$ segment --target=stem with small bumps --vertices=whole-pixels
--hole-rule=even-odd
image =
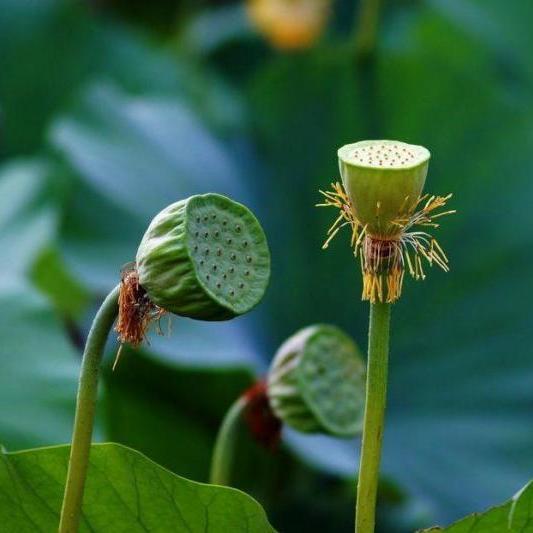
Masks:
[[[356,504],[355,533],[374,533],[375,525],[375,512],[380,464],[386,400],[389,347],[389,338],[391,303],[370,303],[369,339],[367,367],[367,381],[365,411]]]
[[[84,490],[88,467],[96,404],[99,369],[108,335],[118,314],[118,300],[120,284],[111,291],[102,304],[93,321],[86,343],[81,367],[73,434],[69,463],[59,527],[59,533],[77,533],[79,526],[81,515]]]

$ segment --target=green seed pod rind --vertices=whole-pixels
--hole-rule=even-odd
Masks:
[[[337,327],[326,325],[314,325],[301,330],[287,340],[279,349],[272,363],[268,379],[268,393],[271,406],[276,415],[291,427],[302,432],[316,433],[320,432],[340,436],[354,436],[361,432],[364,402],[365,380],[364,364],[355,343]]]
[[[244,206],[221,195],[211,193],[191,197],[172,204],[163,210],[153,219],[144,236],[139,247],[136,260],[140,283],[147,292],[153,303],[170,312],[180,315],[203,320],[226,320],[250,311],[262,298],[268,284],[270,275],[270,254],[265,234],[255,216]]]
[[[380,140],[376,141],[362,141],[342,146],[338,151],[339,167],[343,185],[350,199],[355,217],[363,226],[367,226],[368,233],[375,236],[389,236],[398,233],[398,227],[393,222],[412,213],[421,194],[424,186],[431,154],[425,147],[389,140]],[[371,149],[376,154],[371,162],[367,156]]]

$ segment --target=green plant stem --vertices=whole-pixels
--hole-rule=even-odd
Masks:
[[[72,442],[66,483],[59,527],[59,533],[74,533],[78,531],[81,515],[84,487],[87,473],[97,396],[98,377],[100,365],[107,338],[118,313],[118,298],[120,285],[111,291],[102,304],[93,321],[86,343],[81,367]]]
[[[370,304],[369,338],[367,366],[367,381],[364,423],[357,493],[355,524],[355,533],[373,533],[375,528],[375,512],[378,484],[387,389],[388,359],[391,304],[382,303]]]
[[[230,408],[226,414],[219,430],[215,444],[212,458],[210,476],[210,483],[218,485],[229,485],[230,481],[235,452],[236,440],[240,420],[248,401],[245,396],[241,396]]]
[[[381,0],[360,0],[355,27],[355,56],[357,61],[363,62],[374,54],[377,41],[378,26],[381,6]]]

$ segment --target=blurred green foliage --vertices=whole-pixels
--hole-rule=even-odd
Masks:
[[[105,371],[97,438],[129,444],[175,472],[199,480],[206,480],[210,451],[223,411],[265,366],[279,343],[301,326],[318,322],[335,323],[351,332],[364,348],[367,308],[359,301],[360,277],[344,235],[324,253],[320,249],[331,214],[314,209],[319,189],[337,178],[336,147],[366,137],[394,138],[425,145],[434,153],[426,190],[436,193],[454,192],[455,215],[437,232],[453,263],[450,275],[433,270],[424,283],[407,282],[404,298],[394,309],[390,391],[380,506],[381,530],[390,533],[451,520],[504,499],[533,476],[531,320],[526,306],[531,292],[533,166],[531,21],[533,5],[515,0],[400,0],[385,5],[377,53],[372,63],[360,68],[354,63],[350,23],[355,7],[349,0],[337,1],[327,33],[312,49],[290,53],[274,51],[250,28],[241,6],[227,3],[155,2],[131,10],[124,2],[69,2],[57,0],[0,0],[0,245],[3,261],[0,271],[0,356],[2,361],[0,439],[9,450],[69,441],[80,347],[99,299],[118,281],[121,266],[133,258],[144,227],[161,207],[188,194],[212,191],[228,194],[252,207],[269,235],[273,261],[272,283],[263,304],[249,316],[224,324],[200,324],[176,318],[170,338],[155,336],[141,353],[127,352],[116,373]],[[283,531],[349,531],[358,443],[287,433],[283,450],[273,456],[258,448],[243,432],[237,484],[263,502],[274,525]]]

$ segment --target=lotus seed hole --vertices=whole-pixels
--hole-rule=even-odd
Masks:
[[[373,144],[362,146],[356,146],[351,153],[347,153],[347,160],[367,166],[389,168],[400,168],[409,166],[426,160],[428,156],[428,152],[422,147],[392,141],[387,143]]]

